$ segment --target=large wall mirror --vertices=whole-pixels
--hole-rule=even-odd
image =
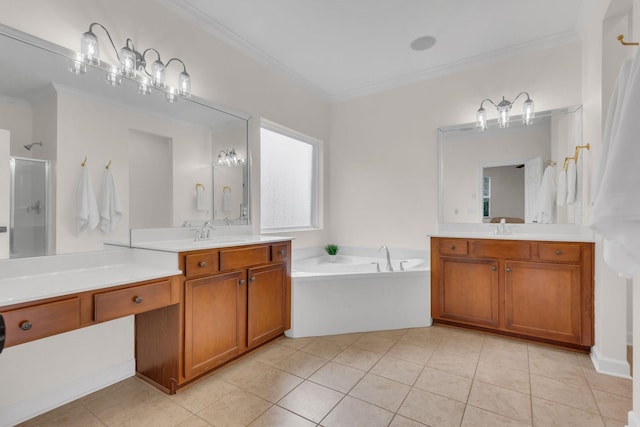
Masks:
[[[537,223],[537,200],[545,167],[551,167],[556,181],[564,165],[565,157],[574,156],[575,146],[582,145],[582,110],[580,106],[538,112],[532,125],[524,126],[520,117],[513,117],[509,128],[500,129],[495,121],[489,122],[489,128],[483,132],[476,131],[474,123],[439,128],[439,159],[440,163],[439,186],[439,222],[444,223],[477,223],[498,222],[503,218],[512,223]],[[573,203],[562,203],[555,207],[554,224],[580,224],[582,219],[582,201],[579,194]],[[582,185],[583,175],[582,161],[577,162],[578,185]]]
[[[249,182],[248,115],[220,108],[195,96],[189,99],[179,97],[175,103],[167,102],[165,92],[153,88],[148,95],[139,95],[137,82],[120,76],[120,85],[108,85],[106,77],[107,65],[87,66],[87,74],[76,75],[69,71],[76,52],[0,25],[0,130],[0,160],[3,170],[11,169],[12,178],[9,188],[0,189],[0,195],[10,212],[8,232],[0,234],[0,244],[6,239],[11,248],[10,258],[101,249],[103,241],[128,241],[130,228],[157,228],[182,226],[187,223],[195,225],[208,221],[222,225],[249,225]],[[107,164],[113,177],[123,214],[114,231],[106,233],[99,228],[79,234],[76,226],[77,196],[85,158],[96,197],[100,204],[102,183]],[[0,215],[0,223],[8,216],[4,210]],[[207,76],[192,76],[194,82]]]

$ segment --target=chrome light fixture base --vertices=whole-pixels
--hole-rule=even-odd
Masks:
[[[499,116],[498,119],[499,128],[505,128],[509,127],[510,120],[510,116],[509,114],[514,104],[522,95],[526,95],[527,99],[523,102],[523,112],[522,116],[524,125],[530,125],[535,117],[534,104],[527,92],[520,92],[515,98],[513,102],[508,100],[503,96],[501,101],[497,104],[490,99],[484,99],[476,113],[476,128],[480,131],[486,130],[488,126],[486,111],[483,107],[484,102],[488,101],[490,103],[496,108]]]
[[[183,61],[177,58],[171,58],[165,66],[157,49],[151,48],[146,49],[141,53],[136,49],[132,40],[127,38],[124,45],[121,49],[117,49],[109,32],[102,24],[94,22],[90,26],[88,31],[82,34],[81,41],[81,51],[77,59],[70,64],[69,70],[75,74],[86,74],[86,65],[101,66],[99,39],[94,32],[94,27],[99,27],[106,33],[119,64],[117,67],[107,65],[107,84],[116,85],[121,84],[121,78],[124,77],[138,81],[138,92],[143,95],[149,94],[152,86],[165,92],[167,101],[172,103],[177,101],[179,95],[185,98],[191,97],[191,79]],[[183,69],[178,76],[178,88],[166,85],[166,69],[173,62],[179,62]],[[150,73],[147,69],[147,62],[146,55],[151,52],[155,53],[157,58],[152,64]]]

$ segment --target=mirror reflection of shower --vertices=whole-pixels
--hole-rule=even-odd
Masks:
[[[44,144],[40,141],[41,142],[36,142],[22,146],[27,150],[30,152],[34,145],[39,145],[41,148],[43,145]]]
[[[10,162],[11,195],[10,218],[10,258],[19,258],[46,255],[48,251],[49,238],[48,234],[49,230],[48,210],[49,196],[49,161],[45,160],[11,157]]]

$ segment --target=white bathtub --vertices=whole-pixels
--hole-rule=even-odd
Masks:
[[[430,311],[430,273],[428,252],[389,248],[394,272],[386,272],[386,256],[374,249],[360,248],[342,248],[334,262],[319,248],[294,251],[292,267],[292,311],[291,328],[284,333],[293,338],[430,326],[432,322]],[[403,259],[408,261],[403,264],[405,271],[400,271],[400,263]],[[379,263],[381,272],[377,272],[375,262]]]

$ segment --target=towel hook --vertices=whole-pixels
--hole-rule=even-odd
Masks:
[[[627,46],[638,46],[640,43],[636,42],[625,42],[624,39],[624,35],[621,34],[617,36],[617,39],[622,45]]]
[[[105,167],[106,168],[104,169],[109,170],[110,166],[112,162],[110,159],[108,163]]]
[[[224,186],[223,189],[223,193],[231,192],[231,188],[228,186]]]
[[[205,188],[204,185],[200,183],[196,183],[195,185],[195,189],[197,193],[199,187],[201,187],[203,192],[204,190],[205,192]]]
[[[86,166],[87,158],[87,157],[86,155],[83,161],[82,160],[81,166],[84,167]]]

